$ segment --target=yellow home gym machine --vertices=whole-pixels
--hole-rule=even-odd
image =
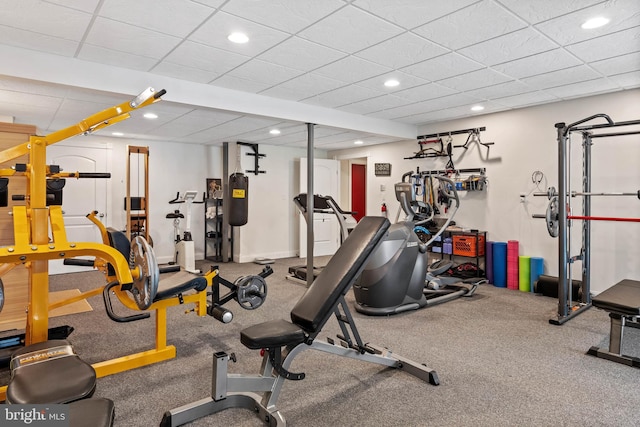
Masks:
[[[45,136],[30,136],[29,141],[0,152],[0,164],[28,155],[28,164],[17,164],[13,169],[0,169],[0,177],[25,176],[27,180],[25,206],[14,206],[12,210],[14,245],[0,247],[0,277],[18,265],[24,265],[28,271],[28,300],[24,342],[25,346],[48,341],[49,312],[53,309],[102,294],[109,317],[117,321],[129,321],[150,316],[146,312],[123,318],[113,316],[109,295],[114,294],[121,303],[132,310],[155,310],[155,347],[149,350],[93,364],[98,378],[173,358],[176,354],[176,347],[166,344],[167,307],[183,304],[193,304],[193,312],[200,316],[209,315],[225,323],[231,321],[233,314],[221,306],[233,298],[245,309],[255,309],[263,303],[266,297],[266,284],[264,280],[272,271],[267,267],[259,275],[239,277],[233,284],[219,276],[217,267],[213,267],[206,275],[198,276],[183,271],[173,275],[166,280],[160,280],[160,272],[153,250],[144,237],[139,235],[130,241],[123,232],[104,227],[93,212],[87,218],[100,228],[103,243],[67,241],[62,208],[47,198],[47,181],[67,178],[106,178],[110,174],[85,174],[77,172],[62,172],[58,165],[46,165],[46,147],[79,134],[86,135],[130,117],[130,112],[159,101],[165,90],[156,91],[152,88],[148,88],[132,100],[97,113],[74,125]],[[49,279],[48,260],[63,259],[69,264],[90,265],[104,272],[107,284],[53,304],[49,302]],[[0,400],[5,400],[7,387],[0,388]],[[230,290],[227,294],[220,295],[220,285]],[[72,259],[81,256],[92,256],[93,260]]]

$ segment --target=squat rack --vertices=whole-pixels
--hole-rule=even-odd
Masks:
[[[614,122],[607,114],[596,114],[568,125],[563,122],[556,123],[558,148],[558,191],[556,196],[558,229],[558,265],[559,269],[558,292],[558,311],[557,318],[548,320],[551,324],[560,325],[591,307],[590,280],[590,221],[599,218],[591,216],[591,197],[603,194],[591,193],[591,153],[592,139],[599,138],[640,134],[640,130],[593,134],[593,131],[617,127],[640,125],[640,120]],[[574,132],[582,133],[583,151],[582,174],[582,193],[572,193],[570,189],[569,176],[569,151],[570,135]],[[580,301],[576,304],[572,303],[570,265],[577,260],[582,260],[582,276]],[[570,219],[582,219],[582,246],[580,254],[572,257],[570,253]],[[570,207],[570,198],[575,195],[583,196],[582,208],[583,216],[571,216]],[[585,123],[598,118],[604,118],[607,123],[579,126]]]

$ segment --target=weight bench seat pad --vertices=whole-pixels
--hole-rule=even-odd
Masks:
[[[636,316],[640,315],[640,281],[624,279],[596,296],[592,298],[592,305],[607,311],[629,316]]]
[[[278,320],[269,321],[246,328],[241,331],[241,343],[250,349],[274,348],[289,345],[296,345],[302,343],[305,339],[305,332],[297,326],[285,320],[280,319]]]
[[[317,333],[331,316],[341,296],[345,295],[364,267],[366,262],[386,234],[390,224],[386,218],[370,216],[363,218],[345,240],[318,276],[293,308],[291,312],[291,321],[308,333]]]
[[[6,392],[6,402],[13,404],[39,404],[50,403],[63,404],[90,397],[96,389],[96,373],[93,367],[78,357],[73,351],[67,340],[50,340],[24,347],[13,354],[11,361],[11,377]]]
[[[207,282],[205,278],[201,276],[197,276],[191,273],[185,271],[181,271],[171,275],[162,275],[158,285],[158,291],[153,301],[157,301],[177,296],[177,295],[188,291],[192,289],[198,292],[205,290],[207,286]]]
[[[112,400],[104,398],[90,398],[70,403],[68,406],[69,412],[69,427],[112,427],[114,422],[115,414],[115,408]]]

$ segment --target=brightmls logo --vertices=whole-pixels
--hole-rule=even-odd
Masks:
[[[1,405],[4,407],[0,411],[0,426],[12,427],[17,426],[58,427],[70,427],[69,416],[69,409],[67,405],[58,404],[44,405],[25,405]]]

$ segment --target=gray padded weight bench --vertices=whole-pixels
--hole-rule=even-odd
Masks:
[[[269,321],[246,328],[241,333],[241,343],[251,349],[265,349],[260,375],[228,374],[227,369],[230,356],[223,352],[215,353],[213,363],[212,396],[166,412],[161,423],[162,427],[183,425],[196,419],[230,408],[244,408],[251,411],[268,426],[286,426],[286,421],[276,406],[279,395],[285,379],[303,380],[305,373],[292,373],[288,370],[294,358],[304,350],[311,349],[373,363],[402,370],[434,385],[440,384],[436,372],[428,367],[405,358],[380,347],[363,343],[344,298],[361,272],[370,256],[382,241],[390,225],[385,217],[364,217],[351,233],[294,307],[290,314],[291,321],[281,320]],[[324,341],[316,339],[326,322],[335,315],[343,334],[337,336],[338,342],[331,339]]]
[[[635,367],[640,367],[640,358],[625,355],[621,354],[624,329],[626,327],[631,327],[640,329],[640,324],[638,321],[640,314],[640,281],[625,279],[616,284],[598,295],[592,298],[592,306],[608,311],[611,321],[609,343],[609,350],[603,350],[596,346],[592,347],[588,350],[587,354]]]

